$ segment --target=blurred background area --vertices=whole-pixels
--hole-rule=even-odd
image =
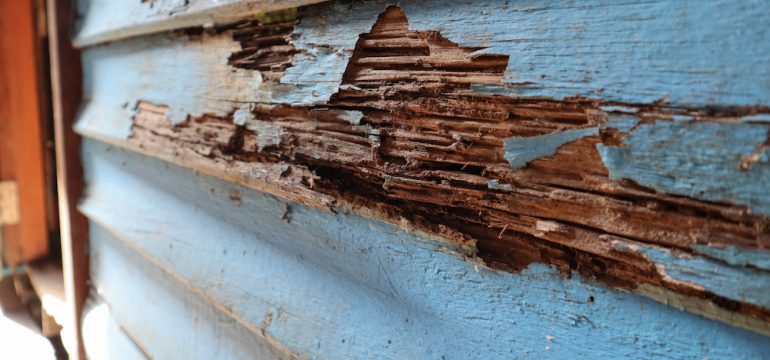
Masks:
[[[47,318],[42,312],[41,301],[37,296],[28,276],[22,273],[11,276],[5,276],[0,282],[0,347],[5,357],[24,359],[66,359],[67,355],[63,348],[59,336],[60,326],[52,321],[43,321]]]
[[[66,312],[61,260],[54,137],[53,110],[50,81],[49,38],[46,4],[44,0],[0,0],[0,309],[0,347],[3,359],[59,359],[67,357],[60,339],[63,320]]]

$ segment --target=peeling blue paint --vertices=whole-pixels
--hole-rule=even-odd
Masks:
[[[523,168],[528,162],[542,157],[554,155],[562,145],[589,136],[595,135],[599,132],[597,127],[589,127],[591,128],[574,129],[566,130],[537,136],[527,137],[521,137],[517,136],[505,140],[504,145],[504,156],[514,169]]]
[[[293,44],[300,53],[294,56],[291,67],[287,68],[280,82],[291,86],[290,90],[275,94],[274,102],[302,105],[309,105],[328,101],[332,94],[336,93],[342,81],[342,77],[347,66],[360,34],[369,32],[379,14],[386,9],[388,2],[360,2],[353,4],[334,2],[325,5],[309,8],[293,33]]]
[[[286,0],[276,1],[254,0],[176,0],[128,1],[100,0],[77,0],[78,16],[78,28],[73,40],[74,45],[78,47],[90,46],[134,36],[150,34],[200,26],[208,27],[214,24],[225,24],[241,20],[249,16],[257,16],[266,12],[295,7],[322,1],[323,0]]]
[[[283,127],[266,121],[253,120],[245,123],[245,128],[255,133],[256,135],[256,143],[258,151],[262,151],[265,147],[272,146],[276,146],[280,144],[283,137],[287,133]]]
[[[475,0],[453,1],[449,7],[443,1],[381,0],[382,1],[336,2],[310,7],[297,30],[296,46],[308,54],[295,56],[295,65],[288,69],[282,83],[296,85],[298,89],[276,100],[292,103],[311,103],[325,100],[336,91],[359,34],[368,32],[379,14],[389,5],[399,5],[405,12],[412,31],[437,31],[450,40],[464,46],[487,46],[479,52],[510,55],[503,85],[473,85],[473,91],[514,96],[545,96],[559,99],[579,95],[605,100],[632,103],[650,103],[663,98],[673,104],[701,106],[718,103],[722,105],[753,105],[770,103],[770,68],[765,65],[765,56],[770,50],[767,40],[770,36],[770,29],[754,26],[770,16],[770,9],[759,0],[751,0],[752,5],[736,6],[729,0],[701,2],[670,1],[631,3],[586,3],[574,0],[547,2],[532,0],[500,3]],[[621,17],[624,21],[606,21]]]
[[[731,0],[693,1],[646,1],[628,2],[563,0],[559,1],[525,0],[498,2],[475,0],[453,1],[450,7],[440,0],[418,1],[403,0],[398,2],[409,19],[410,29],[421,31],[438,31],[451,40],[464,46],[486,46],[482,53],[505,54],[510,56],[503,85],[495,87],[493,93],[517,96],[542,96],[561,98],[578,95],[612,101],[631,103],[649,103],[662,99],[674,104],[700,106],[711,104],[730,105],[753,105],[770,103],[770,70],[766,59],[770,49],[770,27],[762,26],[770,15],[770,8],[763,0],[746,0],[737,4]],[[476,86],[477,92],[492,88],[488,86]]]
[[[96,229],[92,234],[95,288],[114,306],[115,315],[127,310],[141,318],[135,309],[152,305],[153,311],[183,317],[172,323],[183,323],[189,316],[182,307],[197,308],[200,301],[217,301],[237,317],[198,317],[198,327],[208,329],[212,320],[229,331],[245,324],[264,332],[298,354],[314,359],[397,358],[441,359],[580,358],[605,359],[627,358],[746,359],[770,357],[770,343],[766,337],[693,315],[643,297],[587,282],[579,276],[564,279],[555,269],[535,264],[519,274],[494,271],[473,264],[444,249],[444,242],[410,233],[400,227],[344,211],[334,215],[290,202],[291,219],[283,219],[287,204],[278,198],[119,149],[107,152],[104,145],[88,140],[84,143],[84,159],[89,187],[81,207]],[[175,284],[162,289],[150,284],[157,276],[141,276],[159,265],[170,274],[165,282],[183,281],[197,296],[187,300]],[[154,332],[136,333],[138,342],[163,352],[162,333],[181,331],[159,326]],[[127,302],[121,288],[146,284],[152,301],[137,295]],[[199,346],[193,356],[203,357],[233,349]],[[130,332],[144,322],[135,320],[123,323]],[[240,193],[240,202],[231,201],[227,195],[234,189]],[[110,249],[124,245],[144,255]],[[120,275],[133,273],[131,282],[115,281]],[[264,325],[267,313],[273,314],[269,327]],[[234,346],[232,340],[217,346]]]
[[[617,105],[613,105],[609,106],[601,106],[600,109],[601,110],[605,112],[615,112],[628,113],[632,114],[638,112],[638,108],[634,107]]]
[[[163,34],[131,39],[85,50],[82,57],[85,105],[78,118],[77,130],[124,140],[130,133],[134,109],[139,100],[169,107],[165,116],[170,122],[179,123],[187,120],[188,116],[200,116],[210,114],[223,117],[231,114],[244,104],[269,102],[276,84],[263,82],[259,72],[242,69],[233,69],[227,63],[228,55],[240,49],[240,45],[229,37],[204,35],[199,39],[180,38]],[[242,109],[239,114],[246,115]]]
[[[642,245],[638,250],[659,266],[659,271],[664,271],[665,275],[677,280],[697,285],[710,292],[743,302],[754,304],[764,308],[770,307],[770,272],[764,270],[741,267],[727,267],[716,261],[698,256],[677,256],[666,250]]]
[[[254,120],[254,116],[252,112],[254,108],[253,104],[243,104],[234,112],[233,117],[233,124],[244,126],[249,120]]]
[[[654,124],[642,124],[625,139],[622,148],[597,144],[597,148],[612,179],[629,179],[662,192],[692,197],[697,199],[747,205],[752,212],[770,215],[770,165],[767,149],[761,153],[758,159],[745,170],[740,169],[741,161],[752,153],[768,139],[768,125],[752,123],[723,124],[719,123],[658,121]]]

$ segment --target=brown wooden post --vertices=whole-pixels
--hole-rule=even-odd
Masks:
[[[44,151],[41,121],[41,103],[39,60],[36,47],[37,39],[34,7],[32,1],[2,1],[0,5],[0,180],[15,181],[13,188],[17,189],[17,199],[18,209],[0,209],[0,211],[18,211],[18,222],[3,226],[3,245],[2,254],[10,267],[45,256],[48,252],[48,230],[46,214]],[[6,195],[13,196],[16,191],[11,191]]]

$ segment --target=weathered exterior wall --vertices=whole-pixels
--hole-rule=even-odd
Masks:
[[[159,1],[103,7],[81,4],[85,16],[76,43],[83,47],[84,102],[76,130],[86,138],[82,151],[88,187],[79,209],[89,218],[92,300],[83,325],[88,352],[154,358],[481,358],[770,358],[770,195],[769,139],[770,69],[766,62],[768,29],[756,25],[770,14],[760,3],[654,1],[637,4],[535,0],[487,4],[469,0],[440,5],[429,2],[334,2],[256,15],[280,7],[272,2],[219,3],[200,0],[188,2]],[[109,334],[106,342],[93,333]]]

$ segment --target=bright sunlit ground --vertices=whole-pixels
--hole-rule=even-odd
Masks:
[[[40,333],[39,326],[34,323],[32,318],[20,304],[14,303],[13,294],[13,288],[6,286],[0,286],[0,322],[0,359],[6,360],[25,359],[56,359],[55,351],[49,340]]]

